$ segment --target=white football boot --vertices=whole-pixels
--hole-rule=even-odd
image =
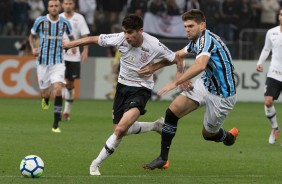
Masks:
[[[90,175],[96,176],[100,176],[101,174],[99,170],[99,166],[96,164],[95,160],[93,160],[90,166]]]
[[[272,130],[269,137],[269,144],[273,144],[277,141],[280,130],[278,129],[272,129]]]
[[[165,118],[161,117],[155,121],[154,124],[154,129],[153,130],[160,134],[162,134],[162,128],[164,124],[164,119]]]

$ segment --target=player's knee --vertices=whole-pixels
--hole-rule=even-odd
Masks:
[[[75,89],[74,88],[74,84],[73,83],[69,83],[64,86],[69,90]]]
[[[54,87],[54,92],[55,96],[61,96],[62,94],[62,88],[58,87]]]
[[[166,114],[165,118],[166,122],[173,125],[177,125],[179,119],[169,108],[166,110]]]
[[[266,96],[264,102],[265,100],[265,105],[268,109],[269,108],[273,106],[273,98],[274,97]]]
[[[50,97],[50,93],[49,89],[44,89],[46,90],[42,90],[41,93],[41,97],[44,98],[49,98]]]
[[[115,131],[114,131],[116,136],[119,138],[120,138],[126,135],[127,131],[128,130],[124,127],[118,126],[116,126]]]
[[[265,101],[265,105],[268,109],[269,108],[273,106],[273,102],[269,101]]]

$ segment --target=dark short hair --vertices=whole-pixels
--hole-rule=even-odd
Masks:
[[[202,22],[206,22],[206,19],[204,14],[201,10],[197,9],[194,9],[190,10],[186,12],[182,15],[182,20],[184,21],[188,20],[192,20],[198,23],[198,24]]]
[[[131,14],[127,16],[123,19],[122,23],[122,27],[125,29],[140,30],[142,27],[143,29],[143,20],[140,16],[132,14]]]

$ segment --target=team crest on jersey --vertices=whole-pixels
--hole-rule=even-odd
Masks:
[[[140,62],[145,63],[148,61],[149,54],[146,53],[148,52],[142,52],[141,55]]]

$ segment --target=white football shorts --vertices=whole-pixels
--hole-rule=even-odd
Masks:
[[[37,65],[37,73],[39,88],[42,89],[46,89],[51,86],[51,84],[58,82],[66,83],[65,80],[65,64],[63,63],[64,64],[46,65]]]
[[[223,124],[224,120],[229,113],[233,108],[236,103],[237,100],[236,95],[230,97],[224,98],[223,97],[212,94],[206,89],[203,83],[202,79],[197,79],[193,85],[193,90],[191,90],[183,91],[181,94],[189,98],[198,102],[199,102],[200,106],[206,105],[206,111],[204,117],[204,126],[207,132],[214,133],[218,132],[220,128]]]

